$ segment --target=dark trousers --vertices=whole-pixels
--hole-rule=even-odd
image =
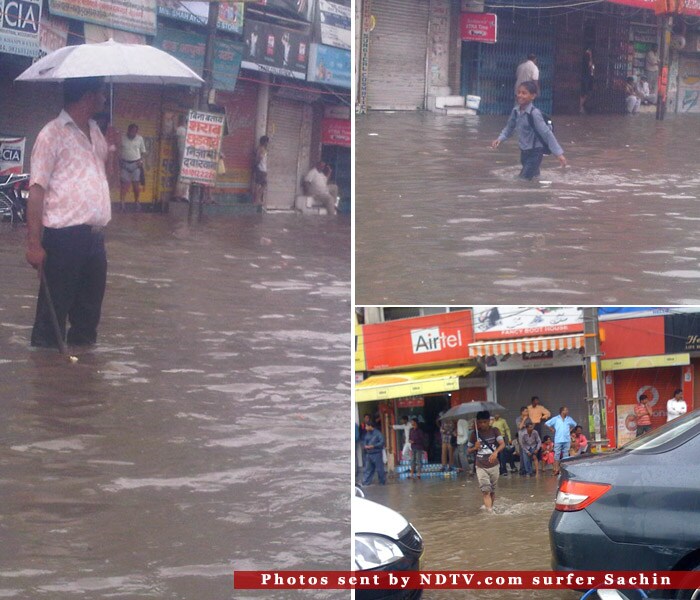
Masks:
[[[366,461],[363,478],[363,485],[368,485],[373,481],[375,470],[376,470],[380,484],[385,484],[386,480],[386,476],[383,461],[383,453],[381,452],[365,453]]]
[[[499,471],[501,475],[507,473],[507,465],[509,464],[513,472],[515,469],[514,455],[513,451],[508,449],[509,448],[504,448],[498,455],[499,463],[500,467]]]
[[[532,178],[540,175],[540,168],[544,154],[544,150],[541,148],[534,148],[536,149],[525,150],[521,150],[521,161],[522,169],[518,177],[528,180],[531,180]]]
[[[59,229],[44,228],[42,243],[47,255],[44,270],[57,316],[61,334],[65,339],[66,319],[70,324],[67,339],[69,345],[87,345],[95,343],[106,284],[107,262],[103,234],[86,225],[81,225]],[[40,288],[31,340],[32,346],[54,347],[58,346],[44,290]]]

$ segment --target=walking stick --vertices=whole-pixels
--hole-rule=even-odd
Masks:
[[[75,356],[69,355],[66,343],[61,333],[60,327],[48,284],[43,267],[40,267],[41,281],[45,296],[47,302],[52,323],[57,340],[60,354],[66,357],[70,363],[77,363],[79,359]]]

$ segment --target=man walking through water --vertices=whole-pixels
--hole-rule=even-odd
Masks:
[[[476,473],[483,500],[483,507],[489,512],[493,512],[496,486],[499,478],[499,467],[498,454],[503,451],[505,445],[504,440],[499,430],[490,425],[490,413],[486,411],[479,411],[476,416],[476,430],[470,437],[468,444],[468,454],[476,453]]]
[[[103,109],[106,98],[105,86],[102,77],[67,79],[64,83],[64,110],[40,131],[32,152],[27,221],[27,240],[26,259],[36,270],[43,270],[49,286],[62,336],[69,319],[68,344],[77,346],[95,344],[97,331],[106,284],[107,261],[102,230],[111,219],[111,204],[105,166],[110,152],[117,150],[113,142],[109,145],[92,116]],[[42,282],[31,339],[32,346],[58,347]]]

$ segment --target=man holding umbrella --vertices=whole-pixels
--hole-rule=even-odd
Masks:
[[[468,453],[476,453],[476,473],[482,495],[484,508],[489,512],[493,512],[493,506],[495,502],[495,491],[499,476],[499,465],[498,454],[503,451],[505,444],[503,437],[498,429],[490,425],[490,411],[481,411],[476,414],[476,430],[470,437],[468,444]]]
[[[70,324],[67,339],[70,345],[90,345],[95,343],[106,284],[107,261],[102,230],[111,219],[111,203],[105,167],[110,153],[116,150],[116,145],[108,143],[92,117],[103,109],[106,99],[105,85],[101,77],[66,79],[64,86],[64,108],[56,119],[49,122],[39,133],[31,155],[31,175],[27,217],[28,227],[26,260],[45,277],[42,287],[48,283],[62,336],[69,318]],[[58,347],[46,294],[40,290],[31,341],[32,346]]]

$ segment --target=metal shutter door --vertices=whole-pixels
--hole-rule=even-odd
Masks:
[[[588,406],[585,399],[586,395],[586,390],[581,367],[558,367],[554,368],[498,372],[496,389],[497,401],[508,409],[505,417],[513,430],[515,418],[519,416],[521,406],[529,406],[531,397],[537,395],[540,399],[540,403],[550,411],[553,416],[557,416],[560,406],[568,406],[569,414],[575,421],[583,426],[584,432],[588,432]]]
[[[301,136],[303,117],[303,104],[298,102],[278,98],[273,100],[270,107],[268,122],[268,134],[271,140],[268,156],[268,188],[265,203],[268,208],[279,209],[293,209],[295,197],[300,186],[299,155],[302,144]]]
[[[372,11],[376,19],[376,26],[370,35],[367,98],[368,110],[412,110],[424,108],[426,87],[426,68],[429,13],[429,0],[412,0],[408,2],[393,0],[373,0]]]

